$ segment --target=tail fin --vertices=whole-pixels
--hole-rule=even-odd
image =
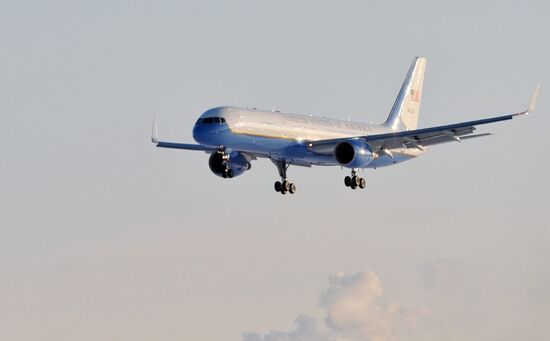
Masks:
[[[420,57],[415,57],[413,61],[390,113],[388,118],[384,124],[384,126],[396,131],[402,131],[413,130],[417,128],[422,91],[424,77],[426,64],[426,58]]]

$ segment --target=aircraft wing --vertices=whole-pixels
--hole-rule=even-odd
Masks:
[[[308,148],[313,152],[323,154],[332,154],[336,145],[340,142],[352,139],[361,140],[365,141],[371,148],[373,152],[382,152],[397,148],[414,148],[421,149],[426,146],[449,142],[459,142],[464,139],[480,137],[492,135],[488,133],[478,134],[473,134],[476,130],[476,126],[513,119],[516,116],[525,115],[535,110],[540,85],[537,85],[529,106],[527,110],[521,112],[500,116],[484,119],[440,126],[413,130],[347,138],[343,138],[327,140],[313,141],[308,144]]]
[[[152,130],[151,141],[156,144],[157,147],[175,149],[179,149],[197,151],[203,151],[208,153],[218,150],[215,148],[209,147],[198,144],[190,144],[171,142],[164,141],[160,141],[157,136],[158,136],[157,129],[157,120],[155,115],[153,122]]]
[[[172,142],[156,141],[158,142],[152,141],[155,142],[157,147],[163,148],[176,149],[190,150],[197,151],[203,151],[208,153],[216,150],[216,148],[213,148],[204,146],[197,144],[192,144],[176,143]]]

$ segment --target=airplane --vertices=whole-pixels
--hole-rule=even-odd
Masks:
[[[537,85],[527,109],[516,113],[472,121],[418,129],[418,120],[427,58],[415,56],[386,121],[378,125],[275,111],[267,111],[229,106],[216,107],[206,111],[198,119],[193,129],[193,137],[197,144],[162,141],[157,138],[157,120],[154,116],[151,140],[157,147],[205,152],[209,154],[209,168],[215,175],[225,178],[232,178],[240,175],[251,169],[251,162],[260,158],[267,158],[276,165],[281,180],[274,183],[275,191],[283,194],[296,192],[296,186],[287,177],[288,166],[338,166],[350,169],[352,173],[344,178],[344,186],[353,189],[366,187],[366,180],[357,174],[357,169],[384,167],[394,165],[421,156],[433,145],[455,142],[492,135],[488,133],[474,133],[477,126],[512,119],[535,111],[540,84]]]

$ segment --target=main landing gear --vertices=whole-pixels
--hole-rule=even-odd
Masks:
[[[355,189],[358,187],[362,189],[366,188],[366,181],[364,178],[357,176],[355,169],[352,169],[351,176],[346,176],[344,179],[344,183],[346,187],[350,187],[351,189]]]
[[[279,174],[281,178],[281,181],[276,181],[274,184],[274,188],[276,192],[280,192],[283,195],[287,193],[293,194],[296,192],[296,188],[295,184],[288,181],[287,178],[286,172],[289,166],[289,164],[284,161],[274,161],[278,169]]]

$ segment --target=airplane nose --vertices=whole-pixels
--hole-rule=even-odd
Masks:
[[[194,140],[200,144],[205,145],[217,145],[221,143],[220,139],[223,138],[224,133],[228,129],[220,125],[210,124],[198,124],[200,125],[195,125],[192,132]]]
[[[203,143],[200,141],[202,140],[201,135],[203,135],[202,131],[200,130],[203,130],[199,125],[195,125],[197,126],[194,126],[192,133],[194,140],[199,143]]]
[[[193,128],[193,132],[192,132],[194,140],[200,144],[207,145],[208,145],[213,142],[212,141],[212,137],[216,134],[215,128],[214,130],[213,127],[201,125],[197,125]]]

